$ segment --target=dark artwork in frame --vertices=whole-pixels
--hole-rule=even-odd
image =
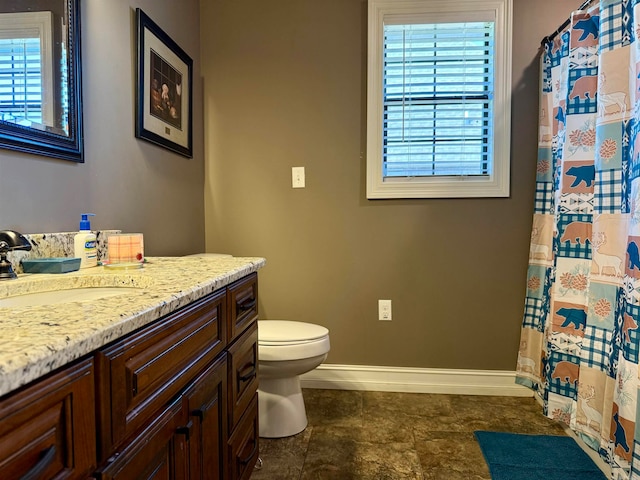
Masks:
[[[181,130],[182,126],[181,116],[182,98],[181,92],[182,88],[182,76],[179,71],[175,69],[159,55],[155,51],[151,50],[151,90],[150,88],[151,115],[161,119],[166,122]]]
[[[137,35],[137,82],[136,125],[135,136],[156,144],[189,158],[193,157],[192,140],[192,75],[193,63],[191,58],[156,24],[139,8],[136,11]]]

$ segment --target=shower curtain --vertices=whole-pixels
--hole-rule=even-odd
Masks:
[[[537,174],[524,315],[517,365],[517,381],[534,389],[543,401],[545,415],[566,423],[611,466],[614,479],[640,479],[640,433],[637,405],[640,344],[640,113],[640,0],[595,0],[584,10],[573,12],[569,27],[545,44],[541,57],[541,79]]]

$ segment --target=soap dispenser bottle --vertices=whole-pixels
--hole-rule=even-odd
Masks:
[[[79,232],[74,237],[74,256],[81,259],[80,268],[84,268],[97,266],[97,237],[91,230],[89,216],[95,216],[95,214],[89,213],[83,213],[81,216],[81,220],[79,226]]]

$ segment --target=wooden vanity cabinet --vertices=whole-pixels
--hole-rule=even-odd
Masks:
[[[98,457],[100,465],[95,475],[99,480],[142,479],[247,480],[251,474],[258,455],[257,398],[257,274],[252,274],[114,343],[96,354],[96,366],[98,381]]]
[[[70,365],[0,400],[0,478],[5,480],[53,478],[58,479],[85,479],[96,466],[96,434],[94,403],[94,372],[92,359],[86,359]]]
[[[0,476],[1,480],[54,479],[143,480],[247,480],[251,475],[259,450],[258,440],[257,274],[253,273],[109,344],[87,358],[69,365],[0,399]]]

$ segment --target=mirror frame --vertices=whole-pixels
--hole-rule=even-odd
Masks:
[[[82,163],[84,162],[82,110],[81,52],[80,13],[80,0],[64,0],[68,3],[66,15],[69,43],[68,68],[69,82],[68,88],[69,104],[69,135],[67,136],[14,124],[0,120],[0,147],[12,150]]]

